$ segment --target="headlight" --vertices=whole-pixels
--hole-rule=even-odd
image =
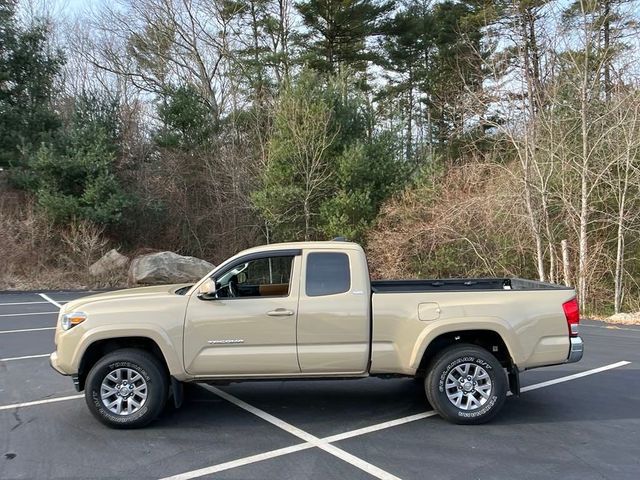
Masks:
[[[81,323],[87,319],[87,314],[83,312],[73,312],[62,315],[61,324],[63,330],[68,330],[73,327]]]

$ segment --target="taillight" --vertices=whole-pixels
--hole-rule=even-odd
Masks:
[[[569,330],[570,337],[574,337],[578,336],[578,326],[580,318],[579,304],[576,298],[574,298],[562,304]]]

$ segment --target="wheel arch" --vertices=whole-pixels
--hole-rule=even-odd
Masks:
[[[143,336],[121,336],[112,338],[98,339],[89,344],[82,354],[78,369],[78,390],[80,391],[84,389],[87,376],[92,367],[102,358],[106,355],[117,350],[127,348],[133,348],[145,351],[151,354],[159,360],[165,373],[169,376],[170,372],[169,365],[165,356],[162,350],[156,341],[149,337]]]
[[[513,357],[502,335],[495,330],[487,328],[482,328],[478,329],[472,329],[456,330],[443,333],[437,336],[430,341],[426,347],[421,357],[420,362],[416,371],[416,376],[426,376],[429,366],[438,353],[447,348],[453,345],[465,343],[475,345],[485,349],[494,355],[503,367],[509,370],[513,369],[514,365]]]

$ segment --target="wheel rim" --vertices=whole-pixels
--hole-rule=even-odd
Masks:
[[[101,383],[100,394],[103,405],[112,413],[121,416],[127,416],[134,413],[144,406],[147,400],[148,390],[147,384],[143,376],[134,370],[129,368],[119,368],[113,370],[106,375]]]
[[[489,375],[483,367],[474,363],[463,363],[458,365],[450,371],[446,378],[445,390],[449,401],[456,407],[462,410],[468,411],[477,409],[481,407],[488,401],[491,396],[492,390],[492,383]]]

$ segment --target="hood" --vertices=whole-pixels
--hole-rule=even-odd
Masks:
[[[171,285],[165,285],[133,288],[101,293],[80,298],[72,301],[64,305],[60,312],[65,313],[75,311],[82,311],[83,307],[94,302],[115,300],[129,298],[154,296],[163,296],[174,292],[180,288],[193,285],[191,284],[173,284]]]

